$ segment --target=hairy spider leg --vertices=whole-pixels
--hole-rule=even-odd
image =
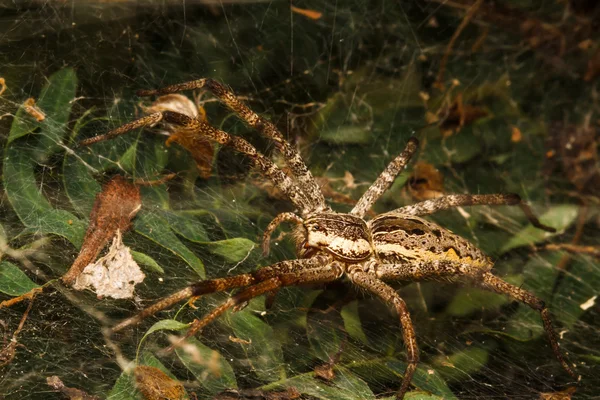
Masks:
[[[556,357],[568,374],[578,380],[578,376],[573,370],[562,353],[558,342],[558,338],[552,324],[549,309],[545,306],[545,302],[529,292],[507,282],[488,272],[484,274],[481,280],[476,282],[481,288],[501,294],[505,295],[520,302],[524,303],[534,310],[539,312],[552,349]]]
[[[190,298],[237,288],[250,286],[280,275],[294,273],[298,271],[318,268],[331,262],[331,257],[327,255],[317,255],[311,259],[289,260],[284,261],[265,267],[259,269],[253,272],[224,278],[219,278],[197,282],[151,305],[132,317],[122,321],[111,329],[112,332],[117,332],[138,324],[144,319],[170,307],[186,299]]]
[[[386,213],[384,215],[393,214],[401,214],[418,216],[432,214],[444,210],[461,206],[482,205],[518,205],[533,226],[549,232],[557,232],[554,228],[542,224],[527,204],[522,201],[519,195],[515,194],[485,194],[481,195],[453,194],[420,202],[415,204],[402,207]]]
[[[358,269],[355,269],[348,272],[349,279],[358,286],[363,288],[376,295],[386,303],[393,306],[398,314],[402,329],[403,339],[407,354],[407,364],[401,386],[397,393],[397,399],[402,400],[408,389],[419,360],[419,352],[416,340],[416,335],[407,306],[403,299],[398,295],[394,289],[375,277]]]
[[[551,347],[557,359],[568,374],[576,378],[577,376],[570,367],[560,349],[557,336],[553,327],[549,313],[543,301],[532,294],[520,288],[510,284],[489,272],[483,271],[479,268],[475,268],[467,264],[447,260],[436,264],[430,263],[418,265],[410,264],[377,264],[377,278],[387,281],[401,281],[412,282],[428,280],[456,282],[465,277],[466,283],[471,283],[483,289],[505,295],[520,302],[524,303],[541,314],[544,329],[547,334]]]
[[[263,234],[263,240],[262,244],[263,256],[266,257],[269,255],[270,248],[270,244],[271,236],[279,224],[283,222],[292,222],[300,226],[303,222],[302,218],[299,217],[293,213],[289,212],[285,212],[277,215],[269,224],[265,230]]]
[[[302,210],[303,214],[312,211],[325,211],[330,209],[326,202],[319,186],[296,149],[287,142],[274,124],[258,115],[236,97],[235,93],[213,79],[205,78],[177,84],[154,90],[140,90],[136,93],[140,96],[162,95],[174,93],[186,90],[207,89],[225,105],[239,116],[243,121],[266,137],[274,141],[284,158],[300,188],[308,197],[311,201],[310,207]]]
[[[310,209],[312,203],[308,198],[282,170],[270,160],[260,153],[249,143],[241,138],[230,135],[213,127],[207,122],[192,118],[186,115],[170,111],[163,111],[154,113],[119,127],[105,134],[83,140],[78,145],[85,146],[100,142],[129,132],[133,130],[147,126],[152,126],[161,121],[175,124],[199,135],[204,135],[209,139],[230,147],[248,156],[267,178],[287,196],[294,205],[302,211]]]
[[[275,164],[269,159],[256,150],[256,148],[244,139],[227,133],[210,125],[208,122],[192,118],[182,114],[170,111],[163,111],[163,119],[168,122],[182,126],[217,143],[231,147],[237,151],[248,156],[261,171],[266,176],[273,182],[275,186],[285,194],[296,207],[300,209],[302,214],[306,214],[312,207],[310,197],[305,192],[301,191],[291,178],[287,175]]]
[[[246,288],[237,294],[231,297],[225,302],[211,311],[211,312],[201,319],[197,319],[191,323],[190,328],[181,340],[170,347],[167,351],[177,346],[189,337],[193,336],[226,311],[231,308],[235,309],[242,306],[251,299],[270,292],[276,291],[285,286],[294,286],[304,284],[309,284],[330,282],[339,278],[343,273],[343,269],[340,263],[336,262],[332,262],[327,265],[309,269],[304,269],[291,273],[283,273]]]
[[[418,139],[411,137],[402,153],[389,163],[389,164],[376,180],[362,196],[356,204],[350,213],[359,217],[364,217],[365,214],[389,187],[395,179],[398,174],[403,171],[418,147]]]
[[[100,142],[105,141],[143,127],[153,126],[160,122],[163,118],[162,113],[156,112],[133,121],[125,124],[105,134],[96,136],[83,140],[78,143],[78,146],[82,147],[91,145]]]

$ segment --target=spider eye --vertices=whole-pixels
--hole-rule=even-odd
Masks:
[[[323,228],[319,225],[315,224],[315,225],[310,226],[310,230],[312,230],[314,232],[318,232],[323,230]]]

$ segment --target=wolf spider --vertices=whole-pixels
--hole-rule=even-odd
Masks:
[[[364,215],[389,187],[396,177],[405,167],[418,147],[418,139],[410,138],[403,152],[392,161],[363,195],[349,213],[334,212],[325,201],[323,193],[296,149],[285,140],[274,124],[255,113],[237,98],[233,92],[212,79],[200,79],[155,90],[142,90],[137,93],[141,96],[164,95],[192,89],[208,90],[251,127],[273,141],[281,153],[290,172],[286,173],[244,139],[229,134],[212,126],[203,119],[190,117],[173,111],[156,112],[124,125],[106,134],[82,141],[80,145],[88,145],[117,136],[138,128],[164,123],[230,147],[247,156],[253,163],[295,206],[297,213],[285,212],[275,217],[265,230],[263,238],[263,252],[268,253],[271,235],[281,222],[292,222],[295,226],[293,237],[297,248],[297,259],[282,261],[249,273],[198,282],[159,301],[113,327],[111,332],[117,332],[140,322],[144,319],[185,299],[231,289],[242,288],[203,318],[191,322],[186,338],[194,335],[209,323],[229,309],[240,309],[251,299],[264,294],[273,294],[282,287],[333,281],[344,277],[358,287],[371,293],[393,307],[399,316],[408,362],[397,397],[403,399],[420,358],[414,328],[405,302],[387,282],[392,281],[412,282],[430,280],[461,282],[504,295],[523,303],[539,312],[553,352],[564,369],[572,376],[577,377],[560,350],[549,312],[543,301],[532,294],[499,278],[492,274],[493,261],[468,241],[420,217],[458,206],[483,205],[518,205],[534,226],[549,231],[555,230],[541,224],[529,207],[516,194],[448,195],[392,210],[366,221]]]

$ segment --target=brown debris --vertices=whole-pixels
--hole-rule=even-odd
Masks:
[[[562,391],[558,392],[546,393],[540,393],[539,400],[571,400],[572,396],[576,391],[576,387],[570,387]]]
[[[66,387],[62,381],[58,376],[51,376],[46,379],[47,384],[53,389],[63,394],[64,397],[71,400],[100,400],[101,398],[96,396],[90,395],[83,391],[79,389],[74,388]]]
[[[134,370],[134,374],[137,388],[146,400],[180,400],[185,398],[186,392],[182,384],[178,381],[170,377],[158,368],[149,366],[136,366]]]
[[[549,130],[549,140],[547,144],[548,149],[547,154],[553,155],[546,160],[545,175],[550,177],[555,169],[560,168],[567,178],[579,192],[586,194],[598,194],[600,187],[600,172],[598,168],[600,161],[597,143],[600,137],[597,127],[586,123],[580,126],[559,123],[555,123]]]
[[[483,0],[478,0],[470,7],[469,7],[461,23],[456,30],[447,46],[446,50],[442,59],[440,62],[440,65],[436,81],[433,86],[441,90],[445,89],[444,88],[444,76],[446,68],[447,63],[453,47],[460,34],[464,30],[471,20],[476,14],[479,8],[483,2]]]
[[[229,335],[229,340],[234,343],[249,345],[253,342],[250,340],[246,340],[242,339]]]
[[[437,119],[439,122],[439,127],[441,132],[444,137],[448,137],[460,131],[465,126],[469,125],[482,118],[488,116],[488,111],[481,107],[463,103],[463,94],[459,93],[450,106],[441,108],[437,113]]]
[[[600,75],[600,49],[598,49],[594,55],[594,56],[590,58],[587,65],[587,69],[584,77],[584,81],[589,82],[593,80]]]
[[[534,18],[528,18],[520,24],[520,30],[530,47],[534,49],[540,48],[542,46],[549,47],[555,47],[558,52],[557,56],[560,57],[564,56],[566,49],[566,39],[562,31],[553,25]]]
[[[0,309],[10,307],[16,304],[25,300],[33,300],[33,299],[37,294],[42,292],[43,291],[43,287],[38,287],[32,289],[26,293],[16,297],[0,302]]]
[[[0,77],[0,97],[7,89],[7,87],[6,82],[4,78]]]
[[[90,222],[79,255],[67,273],[62,277],[62,281],[67,285],[71,286],[87,265],[93,262],[107,243],[117,235],[117,231],[126,232],[130,227],[131,222],[141,207],[141,199],[138,187],[120,176],[116,176],[105,184],[102,191],[97,196],[90,217]]]
[[[317,20],[321,18],[322,17],[322,13],[314,10],[306,9],[299,8],[292,5],[291,6],[291,11],[298,14],[302,15],[308,18],[313,20]]]
[[[43,121],[46,117],[44,113],[35,105],[35,99],[33,98],[28,98],[23,104],[24,110],[39,122]]]
[[[202,178],[207,179],[211,176],[214,153],[214,148],[211,142],[207,139],[197,134],[197,132],[188,130],[182,127],[167,124],[167,131],[170,135],[166,142],[167,147],[174,142],[178,144],[190,152],[195,161],[199,173]],[[205,109],[196,105],[186,96],[179,94],[168,94],[157,98],[149,107],[142,107],[146,113],[150,113],[167,111],[171,111],[183,114],[195,119],[206,121]]]
[[[316,378],[319,378],[326,381],[332,381],[335,377],[335,372],[333,368],[335,366],[331,363],[327,363],[327,364],[320,365],[314,368],[314,373]]]
[[[412,174],[408,181],[407,187],[411,195],[415,200],[420,201],[436,198],[444,195],[443,175],[431,164],[423,162],[419,162],[414,166]]]
[[[571,243],[557,243],[553,244],[546,244],[543,249],[556,251],[557,250],[563,250],[572,253],[581,254],[585,254],[590,255],[597,258],[600,258],[600,247],[594,246],[579,245]]]
[[[516,143],[518,143],[522,141],[522,133],[518,127],[514,126],[512,126],[511,133],[511,142]]]
[[[227,390],[215,396],[213,400],[238,400],[242,399],[247,400],[292,400],[301,398],[301,394],[295,387],[290,387],[283,391],[264,391],[256,389],[231,390]]]
[[[19,344],[17,338],[19,334],[23,328],[28,316],[28,315],[32,308],[34,299],[35,298],[31,297],[29,304],[21,319],[21,320],[16,330],[14,331],[10,340],[7,340],[8,334],[4,334],[3,347],[0,351],[0,368],[10,364],[14,358],[16,354],[16,348],[20,346],[24,347],[23,345]],[[4,321],[0,320],[0,326],[1,324],[6,331],[7,327]]]

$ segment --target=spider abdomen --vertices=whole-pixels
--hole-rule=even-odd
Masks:
[[[384,214],[369,222],[375,251],[379,259],[384,263],[407,263],[466,266],[478,270],[489,270],[493,267],[493,263],[486,255],[467,240],[433,223],[418,217],[398,214]]]

